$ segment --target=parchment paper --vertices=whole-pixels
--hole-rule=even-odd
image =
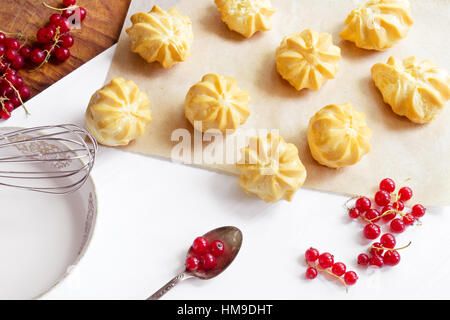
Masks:
[[[373,195],[380,180],[385,177],[392,177],[398,184],[411,177],[407,184],[413,188],[415,195],[412,201],[430,205],[450,205],[450,111],[448,106],[436,120],[426,125],[418,125],[394,114],[388,105],[383,103],[381,95],[374,85],[370,73],[371,66],[378,62],[386,62],[390,55],[402,58],[414,55],[420,59],[429,59],[445,69],[450,70],[449,48],[450,14],[450,0],[412,0],[413,15],[415,22],[407,38],[385,52],[374,52],[356,48],[352,43],[341,40],[338,36],[343,27],[345,18],[358,2],[357,0],[272,0],[273,5],[277,12],[272,18],[273,26],[271,31],[256,34],[248,40],[231,31],[223,24],[212,0],[151,1],[133,0],[119,42],[107,81],[118,76],[133,80],[150,96],[153,121],[146,134],[124,149],[145,154],[170,158],[172,148],[179,142],[171,142],[171,134],[176,129],[185,128],[193,132],[191,125],[184,117],[184,98],[190,87],[201,79],[204,74],[215,73],[236,78],[240,87],[250,92],[252,98],[251,115],[243,128],[278,129],[286,141],[293,143],[298,147],[300,157],[307,169],[308,176],[304,187],[332,192]],[[336,170],[321,166],[312,159],[307,143],[306,130],[310,117],[326,104],[351,102],[356,109],[366,113],[368,125],[373,130],[372,149],[357,165]],[[195,39],[191,56],[188,60],[166,71],[156,63],[149,64],[129,50],[129,39],[124,30],[131,25],[129,17],[136,12],[149,11],[155,3],[166,10],[173,6],[192,20]],[[298,92],[279,76],[275,67],[275,51],[284,36],[307,28],[332,34],[334,43],[341,48],[342,54],[336,79],[328,81],[318,92],[304,90]],[[234,166],[203,165],[205,167],[236,173]]]

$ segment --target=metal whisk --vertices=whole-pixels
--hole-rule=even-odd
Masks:
[[[84,129],[72,124],[45,126],[23,129],[0,129],[0,186],[10,187],[52,194],[69,194],[79,189],[88,178],[95,161],[98,145],[95,139]]]

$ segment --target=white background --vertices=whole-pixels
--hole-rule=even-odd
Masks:
[[[48,299],[144,299],[183,269],[184,255],[193,239],[213,228],[225,225],[235,225],[243,231],[244,241],[241,252],[229,269],[217,278],[207,281],[192,279],[185,281],[166,295],[166,299],[283,299],[444,298],[449,298],[450,276],[450,208],[430,208],[423,220],[423,226],[410,228],[397,239],[400,245],[412,241],[411,247],[401,252],[402,260],[398,266],[376,270],[357,267],[356,258],[359,253],[365,251],[369,244],[361,235],[362,223],[350,220],[343,206],[346,197],[303,189],[299,190],[292,201],[268,204],[245,194],[237,183],[237,178],[101,146],[92,176],[97,187],[99,214],[93,239],[85,256],[69,277],[44,297]],[[84,113],[90,97],[103,83],[114,53],[113,47],[80,68],[27,103],[32,115],[27,118],[22,110],[17,110],[10,119],[0,126],[31,126],[66,123],[83,125]],[[346,294],[343,285],[323,275],[312,281],[304,279],[305,266],[303,252],[310,246],[332,253],[339,260],[358,273],[360,280]],[[374,192],[379,181],[373,181]],[[449,190],[435,190],[449,194]]]

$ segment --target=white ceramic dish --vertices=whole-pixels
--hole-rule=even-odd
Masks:
[[[93,233],[97,214],[97,199],[93,182],[90,177],[79,191],[67,196],[50,195],[3,187],[0,188],[0,299],[30,299],[39,297],[50,290],[69,274],[70,270],[76,265],[83,255],[89,243]],[[49,164],[29,164],[27,170],[44,170]],[[8,148],[8,150],[0,149],[0,156],[21,151]],[[41,146],[35,143],[29,147],[38,150]],[[7,128],[0,128],[0,133],[6,130],[11,130]],[[75,164],[68,162],[66,169]]]

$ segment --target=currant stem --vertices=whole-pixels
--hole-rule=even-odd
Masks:
[[[57,8],[47,4],[48,3],[43,2],[43,5],[48,8],[54,10],[58,11],[73,10],[79,7],[78,5],[74,5],[64,8]]]
[[[408,244],[402,247],[398,248],[387,248],[382,246],[376,247],[373,245],[369,248],[369,250],[372,249],[380,250],[381,249],[388,251],[396,251],[404,249],[410,246],[412,242],[410,241]]]
[[[324,272],[336,278],[342,282],[345,287],[346,291],[347,294],[348,292],[348,287],[343,278],[338,276],[334,274],[330,271],[322,268],[317,265],[312,265],[307,262],[307,265],[316,269],[319,271]]]

